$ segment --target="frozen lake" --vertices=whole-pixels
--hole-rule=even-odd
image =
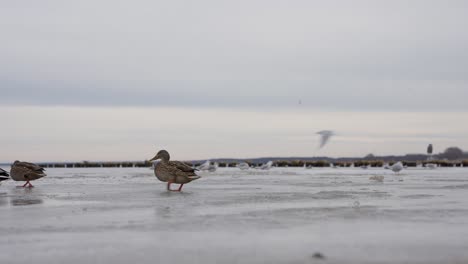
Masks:
[[[204,263],[462,263],[468,263],[468,168],[427,169],[409,169],[396,176],[390,171],[382,169],[332,169],[274,168],[270,171],[221,169],[214,173],[201,173],[203,178],[185,186],[182,193],[166,192],[164,183],[159,182],[148,168],[119,168],[47,169],[48,177],[34,182],[35,188],[29,189],[15,188],[20,182],[6,181],[0,187],[0,263],[114,263]],[[385,176],[384,182],[369,180],[373,176]],[[313,258],[314,253],[321,253],[325,258]]]

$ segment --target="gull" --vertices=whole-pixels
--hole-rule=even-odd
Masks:
[[[195,173],[195,169],[184,163],[179,161],[170,161],[170,157],[169,153],[165,150],[161,150],[149,161],[154,161],[160,159],[162,162],[157,163],[154,170],[154,174],[159,180],[163,182],[167,182],[167,191],[175,191],[181,192],[183,185],[197,179],[202,178]],[[172,183],[180,184],[179,189],[173,190],[170,187]]]
[[[216,161],[214,164],[210,164],[210,165],[208,169],[209,172],[214,172],[216,171],[218,167],[218,163]]]
[[[210,164],[211,164],[210,160],[207,160],[207,161],[196,168],[201,171],[209,170]]]
[[[273,165],[273,161],[269,161],[265,164],[264,164],[259,168],[262,170],[267,170],[271,169],[272,165]]]
[[[391,166],[390,168],[393,172],[398,173],[405,167],[403,166],[402,161],[401,163],[400,161],[396,163]]]
[[[329,141],[331,137],[335,135],[333,131],[328,130],[325,130],[317,132],[321,137],[320,140],[320,144],[319,149],[323,148],[328,142]]]
[[[211,164],[211,162],[212,161],[208,160],[206,162],[197,167],[198,170],[203,171],[215,172],[218,166],[218,164],[217,163]]]
[[[241,170],[248,170],[250,167],[248,163],[244,162],[241,163],[236,166]]]

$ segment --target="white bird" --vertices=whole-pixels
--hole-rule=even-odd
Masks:
[[[236,166],[241,170],[248,170],[250,167],[248,163],[244,162],[241,163]]]
[[[209,170],[209,168],[211,164],[210,160],[208,160],[206,161],[202,164],[197,167],[198,170],[202,171]]]
[[[317,132],[321,137],[320,140],[320,144],[319,149],[323,147],[327,144],[331,137],[335,135],[333,131],[328,130],[325,130]]]
[[[213,164],[212,165],[210,160],[207,160],[206,162],[197,167],[198,170],[203,171],[207,171],[212,172],[216,171],[217,167],[218,167],[217,163]]]
[[[403,170],[404,166],[403,166],[402,162],[398,161],[400,162],[398,162],[394,164],[390,167],[393,172],[398,173],[402,170]]]
[[[210,164],[210,165],[208,169],[209,172],[214,172],[216,171],[218,167],[218,163],[216,161],[214,164]]]
[[[272,165],[273,165],[273,161],[269,161],[265,164],[264,164],[259,168],[262,170],[267,170],[271,169]]]

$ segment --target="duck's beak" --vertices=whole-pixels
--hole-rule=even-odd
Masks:
[[[156,156],[155,156],[151,159],[148,161],[154,161],[160,158],[159,157],[157,154]]]

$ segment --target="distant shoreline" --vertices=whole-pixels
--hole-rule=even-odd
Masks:
[[[291,157],[287,158],[277,157],[269,158],[243,159],[211,159],[211,163],[216,163],[221,167],[236,167],[239,163],[244,162],[248,163],[250,167],[258,167],[272,160],[274,167],[314,167],[318,168],[323,167],[356,167],[379,168],[391,165],[400,160],[406,167],[424,167],[427,163],[435,164],[439,167],[468,167],[468,159],[464,159],[452,161],[446,160],[433,160],[429,161],[426,159],[415,160],[409,159],[402,159],[402,157],[395,157],[384,159],[374,158],[376,159],[352,158],[333,158],[321,157],[307,158]],[[118,161],[114,162],[90,161],[83,161],[81,162],[37,162],[41,166],[47,168],[129,168],[137,167],[148,168],[152,167],[153,163],[149,161]],[[191,166],[199,166],[207,160],[194,160],[192,161],[184,161]],[[12,164],[6,163],[0,163],[0,166],[9,166]]]

